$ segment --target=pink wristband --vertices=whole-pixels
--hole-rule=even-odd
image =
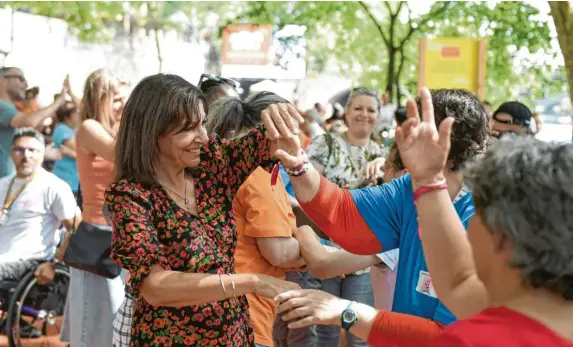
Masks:
[[[429,192],[437,190],[444,190],[448,188],[447,184],[445,183],[439,183],[439,184],[427,186],[423,186],[415,190],[414,195],[414,202],[415,202],[423,195]]]

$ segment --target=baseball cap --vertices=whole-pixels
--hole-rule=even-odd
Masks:
[[[499,106],[499,107],[493,114],[493,119],[499,123],[520,125],[528,127],[530,124],[532,116],[533,117],[532,113],[528,107],[521,103],[516,101],[506,102]],[[502,119],[498,119],[497,114],[504,113],[509,115],[513,118],[510,120]]]

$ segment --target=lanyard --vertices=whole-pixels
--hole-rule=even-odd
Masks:
[[[25,182],[14,195],[10,196],[11,191],[16,178],[15,176],[11,181],[7,191],[6,196],[3,207],[3,212],[5,212],[9,210],[12,205],[26,187],[31,180],[33,179],[33,175],[32,174]]]

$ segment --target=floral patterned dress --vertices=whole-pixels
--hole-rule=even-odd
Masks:
[[[249,320],[247,299],[243,296],[189,307],[153,307],[140,296],[138,286],[149,273],[152,265],[159,265],[168,270],[195,273],[234,274],[234,253],[237,240],[232,204],[233,197],[242,183],[258,165],[270,171],[274,163],[269,156],[268,145],[261,128],[257,128],[240,139],[229,141],[212,136],[201,154],[201,172],[195,180],[195,186],[198,215],[193,215],[180,208],[160,185],[146,186],[125,180],[113,184],[106,192],[106,199],[114,231],[112,241],[112,259],[131,272],[131,286],[135,299],[130,346],[254,346],[254,336]]]

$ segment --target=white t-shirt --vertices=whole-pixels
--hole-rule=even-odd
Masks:
[[[35,176],[16,199],[7,213],[7,218],[4,224],[0,226],[0,263],[12,262],[24,259],[51,259],[55,254],[56,248],[61,238],[57,231],[62,221],[72,219],[79,211],[73,194],[69,185],[59,178],[43,169],[39,169]],[[10,183],[15,175],[11,175],[0,179],[0,205],[4,203]],[[25,183],[26,178],[16,178],[12,187],[11,196]]]

